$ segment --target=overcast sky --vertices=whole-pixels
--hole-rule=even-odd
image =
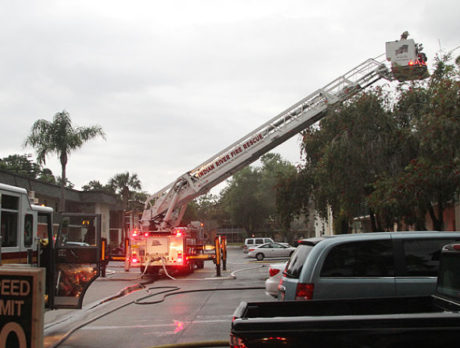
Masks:
[[[131,1],[101,0],[46,1],[0,0],[0,158],[16,154],[36,153],[22,145],[36,119],[52,120],[55,113],[65,110],[70,113],[75,126],[100,125],[106,133],[106,140],[92,140],[71,154],[67,169],[68,179],[79,189],[91,180],[99,180],[103,185],[116,174],[124,172],[137,173],[145,191],[153,193],[209,158],[307,95],[366,60],[384,53],[385,42],[398,39],[403,31],[408,30],[412,38],[424,45],[430,63],[441,48],[445,53],[460,45],[460,2],[454,0],[422,1],[385,1],[205,0]],[[300,162],[299,141],[298,135],[273,151],[295,164]],[[60,176],[60,166],[54,155],[48,158],[46,166]]]

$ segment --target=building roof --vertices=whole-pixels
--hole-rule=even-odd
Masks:
[[[26,189],[28,192],[33,191],[37,194],[56,199],[60,199],[60,186],[55,184],[46,183],[35,179],[33,179],[4,170],[0,169],[0,183],[2,183]],[[65,197],[66,201],[71,201],[79,203],[102,203],[111,205],[121,210],[122,203],[115,194],[108,193],[104,191],[80,191],[73,189],[65,188]]]

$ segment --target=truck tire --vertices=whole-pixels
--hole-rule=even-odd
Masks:
[[[194,262],[189,262],[188,267],[188,273],[190,274],[194,273],[194,266],[195,268]]]
[[[263,253],[259,253],[256,255],[256,259],[259,261],[262,261],[264,259],[264,255]]]
[[[148,267],[145,273],[146,274],[154,276],[157,276],[159,272],[159,269],[156,267],[150,267],[152,266]],[[143,267],[145,266],[141,266],[141,273],[143,272],[145,268]]]

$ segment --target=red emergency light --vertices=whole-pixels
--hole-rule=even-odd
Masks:
[[[175,235],[178,237],[182,237],[183,235],[183,230],[181,229],[175,229],[173,233]]]

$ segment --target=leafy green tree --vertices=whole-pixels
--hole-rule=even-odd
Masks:
[[[136,174],[131,174],[128,172],[117,174],[109,181],[109,187],[111,187],[113,191],[120,195],[122,199],[124,209],[127,210],[129,206],[129,201],[133,196],[134,190],[141,190],[142,186],[141,187],[141,182]]]
[[[200,196],[188,204],[187,209],[182,219],[182,223],[186,225],[192,221],[212,222],[221,226],[227,225],[230,219],[229,215],[227,213],[224,208],[219,196],[208,193]]]
[[[283,179],[290,177],[296,173],[296,168],[289,162],[282,159],[279,153],[269,153],[262,156],[261,159],[262,166],[260,170],[261,178],[259,192],[259,197],[260,203],[264,210],[266,215],[264,230],[269,231],[280,230],[284,240],[290,240],[290,222],[288,226],[286,219],[283,224],[278,209],[280,205],[278,191]]]
[[[336,223],[336,232],[347,232],[350,219],[359,215],[370,215],[373,232],[393,228],[394,223],[415,225],[417,229],[426,229],[425,216],[429,213],[435,230],[444,229],[443,213],[448,203],[453,201],[459,190],[460,174],[460,120],[459,116],[460,94],[460,77],[458,68],[448,63],[447,56],[437,60],[435,70],[428,81],[405,83],[393,95],[381,94],[379,90],[364,93],[330,111],[328,116],[322,120],[319,127],[311,127],[305,131],[303,148],[306,154],[306,162],[303,169],[307,172],[316,206],[324,218],[328,205],[332,208]]]
[[[225,188],[221,199],[233,223],[243,227],[251,234],[262,227],[266,216],[258,199],[259,191],[260,176],[257,170],[250,167],[246,167],[234,175],[230,181],[229,179],[229,185]]]
[[[51,184],[57,184],[56,179],[51,170],[47,168],[43,168],[39,174],[37,178],[38,180]]]
[[[88,184],[82,186],[82,190],[85,191],[103,191],[105,188],[105,186],[101,184],[98,180],[92,180],[88,182]]]
[[[196,199],[197,207],[198,208],[197,213],[199,218],[196,220],[203,220],[201,221],[210,220],[217,220],[222,221],[226,219],[222,215],[222,211],[218,196],[209,193],[204,195],[200,196]]]
[[[82,190],[85,191],[101,191],[114,194],[115,192],[114,188],[110,185],[110,182],[104,185],[97,180],[92,180],[88,182],[88,184],[82,186]]]
[[[290,163],[281,158],[280,154],[274,153],[268,153],[261,157],[262,166],[260,170],[261,179],[260,186],[260,199],[262,204],[264,204],[268,214],[271,218],[271,220],[275,219],[276,211],[276,189],[280,179],[287,177],[295,173],[296,171],[295,167]]]
[[[305,169],[308,173],[307,177],[312,180],[313,194],[315,205],[319,211],[321,216],[326,217],[328,206],[330,206],[336,219],[340,216],[341,224],[334,227],[338,233],[347,233],[351,220],[355,216],[363,215],[366,198],[372,191],[372,184],[379,173],[390,170],[392,163],[388,154],[397,151],[392,136],[394,129],[394,124],[389,113],[386,109],[386,95],[378,89],[366,93],[362,93],[351,100],[330,111],[328,116],[322,120],[319,127],[312,127],[304,132],[304,138],[303,149],[306,155]],[[371,216],[373,231],[383,230],[371,207],[368,206],[366,214]]]
[[[194,200],[190,202],[189,201],[188,205],[181,222],[184,226],[188,224],[192,221],[200,221],[204,220],[202,216],[199,215],[199,212],[200,208],[196,200]]]
[[[292,242],[291,225],[293,219],[302,215],[308,217],[309,213],[309,205],[311,197],[312,181],[307,177],[308,173],[304,170],[295,171],[279,178],[276,187],[276,209],[281,228],[284,232],[284,239]]]
[[[219,205],[214,205],[216,216],[220,216],[223,221],[227,215],[230,219],[232,224],[244,227],[250,234],[259,231],[272,232],[281,228],[279,217],[276,208],[276,190],[279,179],[296,171],[295,167],[288,162],[283,160],[279,154],[270,153],[261,157],[262,167],[247,167],[235,174],[229,182],[228,186],[224,189],[219,200]]]
[[[59,175],[56,179],[56,183],[61,186],[64,185],[65,188],[73,189],[75,186],[71,181],[66,178],[64,184],[62,184],[63,182],[62,178]]]
[[[430,216],[435,230],[444,230],[444,211],[448,203],[453,200],[460,187],[460,119],[459,115],[460,107],[460,77],[458,67],[448,63],[450,56],[436,58],[435,70],[427,84],[402,92],[394,113],[396,117],[405,117],[409,119],[406,133],[415,145],[411,154],[412,158],[408,160],[402,171],[393,174],[393,179],[382,177],[376,184],[376,193],[370,197],[375,205],[384,211],[392,210],[399,210],[401,219],[408,224],[415,224],[418,230],[425,226],[424,220],[427,212]],[[412,206],[410,210],[408,204]]]
[[[59,208],[61,212],[65,209],[64,187],[67,182],[66,168],[69,156],[72,151],[78,149],[87,141],[98,136],[106,137],[100,126],[84,127],[73,127],[69,112],[63,111],[55,114],[52,122],[44,119],[37,120],[32,126],[31,133],[25,140],[25,146],[31,146],[37,151],[37,162],[40,164],[45,164],[47,155],[55,153],[58,157],[61,165],[61,176],[62,180],[60,181],[61,191],[60,203]]]
[[[132,197],[133,201],[134,201],[138,204],[145,204],[145,202],[147,199],[149,195],[147,192],[141,191],[136,191],[132,193]]]
[[[49,183],[56,184],[56,179],[53,174],[51,170],[47,168],[43,168],[38,164],[29,159],[29,155],[10,155],[0,160],[0,168],[17,174]]]
[[[28,155],[20,155],[14,154],[16,155],[10,155],[0,160],[0,168],[13,172],[17,174],[29,177],[35,179],[39,174],[41,170],[40,166],[36,163],[29,159]]]

